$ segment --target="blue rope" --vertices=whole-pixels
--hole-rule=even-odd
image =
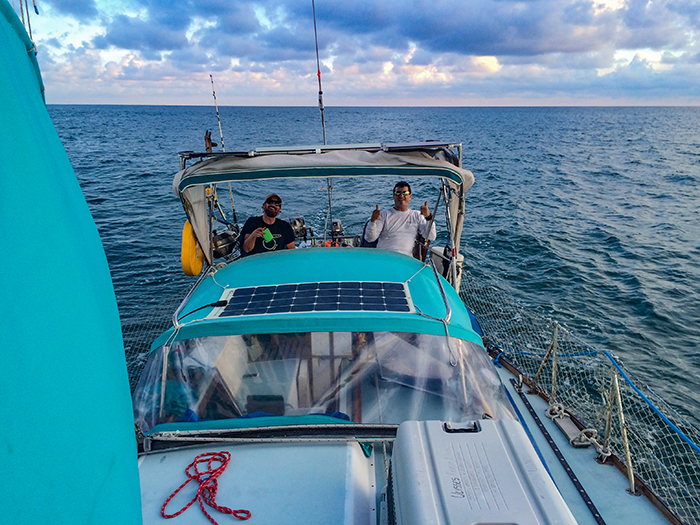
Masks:
[[[639,389],[631,380],[609,352],[603,350],[603,352],[617,369],[625,380],[665,423],[669,426],[688,444],[697,452],[700,453],[700,448],[660,411]]]
[[[506,394],[518,417],[518,418],[539,458],[550,477],[557,488],[559,490],[557,485],[539,448],[522,414],[518,408],[508,389],[504,383],[503,387]]]
[[[493,361],[496,367],[501,368],[502,368],[502,366],[499,362],[500,357],[503,355],[503,352],[500,352]]]
[[[591,350],[590,352],[573,354],[558,354],[559,357],[574,357],[600,354],[604,354],[617,369],[625,380],[633,389],[650,407],[672,430],[696,452],[700,453],[700,447],[693,441],[661,412],[654,404],[632,381],[610,353],[607,351],[600,351],[593,348],[586,344]],[[516,351],[502,348],[494,344],[493,346],[501,351],[495,362],[496,362],[505,351],[516,354],[542,357],[546,354],[542,354]]]

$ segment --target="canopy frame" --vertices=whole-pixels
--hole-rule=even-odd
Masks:
[[[181,170],[174,176],[173,191],[179,197],[206,259],[207,267],[214,265],[213,254],[211,205],[212,188],[221,183],[228,182],[290,178],[367,177],[395,177],[399,180],[421,177],[434,177],[442,180],[441,197],[445,203],[452,254],[450,275],[456,272],[456,255],[459,251],[464,215],[465,194],[474,181],[473,173],[462,168],[462,143],[430,141],[417,143],[318,145],[279,147],[259,147],[248,151],[198,153],[191,151],[179,152]],[[195,162],[188,166],[189,160]]]

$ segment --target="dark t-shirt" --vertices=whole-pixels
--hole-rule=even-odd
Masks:
[[[266,253],[270,251],[281,250],[285,249],[287,245],[295,240],[295,235],[289,223],[281,219],[277,218],[273,224],[269,225],[263,221],[262,217],[250,217],[245,223],[240,235],[241,243],[241,253],[247,255],[262,253]],[[273,236],[273,240],[268,242],[261,237],[255,239],[255,244],[253,249],[249,252],[244,252],[243,247],[246,235],[251,233],[256,229],[261,227],[268,228]]]

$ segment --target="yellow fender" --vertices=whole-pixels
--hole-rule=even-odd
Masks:
[[[188,219],[184,225],[182,237],[181,260],[182,268],[185,274],[189,276],[196,276],[202,271],[204,256],[203,252],[196,239],[192,226]]]

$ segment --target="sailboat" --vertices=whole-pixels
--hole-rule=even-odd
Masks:
[[[233,153],[184,153],[173,183],[188,218],[182,267],[198,278],[173,315],[170,327],[154,340],[131,398],[116,302],[99,237],[64,150],[47,114],[33,45],[8,3],[2,1],[0,69],[4,203],[0,211],[11,256],[3,258],[3,392],[8,412],[0,428],[0,455],[7,470],[1,500],[4,516],[18,523],[163,523],[164,516],[194,524],[236,520],[270,523],[699,523],[698,433],[609,353],[589,347],[556,323],[538,318],[470,274],[460,254],[465,194],[474,178],[462,165],[459,141],[261,148]],[[219,216],[216,185],[253,179],[381,176],[399,179],[433,178],[445,245],[423,247],[415,257],[362,245],[362,232],[346,233],[338,227],[315,237],[301,221],[294,223],[295,249],[240,257],[240,229]],[[52,230],[42,246],[53,258],[37,257],[30,237],[46,226],[43,213],[26,214],[27,180],[31,180],[34,210],[51,210]]]
[[[183,242],[198,249],[183,252],[183,269],[202,267],[197,280],[172,317],[172,324],[152,345],[133,396],[135,419],[141,434],[139,463],[144,522],[160,521],[184,506],[167,499],[185,473],[205,485],[211,472],[226,465],[216,484],[216,502],[204,499],[192,520],[204,520],[224,503],[244,507],[236,517],[270,523],[630,523],[679,523],[688,506],[671,507],[666,497],[683,478],[643,479],[658,464],[671,460],[669,450],[646,441],[647,457],[633,451],[638,424],[660,436],[691,452],[694,442],[666,416],[654,422],[658,408],[640,391],[612,355],[587,347],[555,322],[545,322],[518,311],[467,273],[459,253],[465,215],[464,198],[475,177],[461,165],[461,144],[448,142],[390,143],[269,147],[231,153],[182,153],[173,186],[190,223]],[[294,221],[295,248],[243,256],[239,227],[223,219],[216,188],[222,184],[235,184],[334,177],[402,180],[433,179],[436,196],[431,221],[444,214],[443,245],[418,245],[412,256],[366,245],[363,232],[348,233],[337,227],[315,237],[299,215]],[[207,474],[194,473],[206,458]],[[675,473],[694,474],[679,464]]]

